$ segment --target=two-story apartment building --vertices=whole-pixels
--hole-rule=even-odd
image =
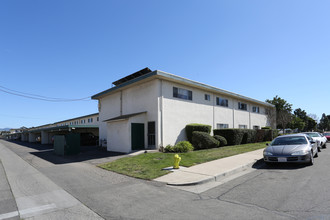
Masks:
[[[99,101],[99,114],[100,122],[99,129],[100,139],[107,139],[107,149],[110,151],[129,152],[133,150],[144,149],[150,147],[157,148],[171,144],[173,145],[178,142],[186,139],[185,126],[190,123],[198,123],[211,125],[213,128],[246,128],[255,129],[267,126],[275,126],[267,112],[274,111],[275,107],[270,104],[194,81],[158,70],[152,71],[146,68],[121,79],[113,83],[115,86],[91,97]]]

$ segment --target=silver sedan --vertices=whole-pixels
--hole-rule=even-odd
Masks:
[[[315,142],[312,138],[305,134],[293,134],[291,135],[286,135],[275,138],[268,146],[264,151],[263,156],[264,154],[264,160],[267,164],[272,163],[292,162],[295,163],[307,163],[313,165],[314,161],[314,157],[318,156],[317,144]]]

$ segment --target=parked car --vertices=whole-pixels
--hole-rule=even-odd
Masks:
[[[329,142],[330,140],[330,132],[324,132],[323,135],[327,138],[327,142]]]
[[[314,161],[314,157],[318,156],[317,144],[311,137],[305,134],[292,134],[288,135],[280,136],[274,139],[263,152],[264,157],[264,161],[268,164],[275,163],[282,163],[286,162],[295,163],[307,163],[313,165]]]
[[[326,148],[326,142],[327,142],[326,138],[319,133],[317,132],[304,132],[302,133],[307,134],[313,138],[313,140],[321,142],[320,143],[320,147],[325,148]]]

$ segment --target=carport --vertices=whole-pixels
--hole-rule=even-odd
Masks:
[[[87,134],[93,135],[98,137],[99,133],[99,126],[97,125],[63,125],[65,126],[60,126],[45,128],[34,131],[32,132],[40,132],[41,134],[41,144],[52,144],[53,142],[52,137],[55,135],[65,135],[71,133],[79,133],[81,137],[81,140],[85,140],[86,136],[89,137]],[[94,143],[90,145],[97,145],[98,143],[96,142]],[[92,143],[91,141],[87,140],[85,142]],[[85,145],[84,143],[81,144]]]

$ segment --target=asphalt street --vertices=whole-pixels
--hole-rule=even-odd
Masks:
[[[330,219],[330,192],[329,188],[330,176],[328,169],[330,163],[328,159],[330,155],[330,149],[325,149],[320,153],[313,166],[297,165],[281,165],[270,167],[263,167],[201,193],[193,193],[152,181],[147,181],[136,179],[111,172],[98,168],[94,165],[99,160],[103,162],[106,159],[101,157],[95,158],[78,159],[74,157],[58,157],[47,147],[31,144],[25,146],[15,143],[0,140],[0,144],[13,152],[65,192],[81,203],[88,209],[105,219]],[[108,160],[116,159],[122,155],[107,155]],[[0,215],[8,213],[1,206]],[[8,193],[8,188],[1,185],[1,189]],[[15,211],[15,205],[11,205],[11,212]],[[13,198],[8,194],[9,201],[14,202]],[[52,215],[52,219],[56,219],[56,215]],[[87,215],[85,219],[92,219]],[[2,179],[3,173],[0,173]]]

